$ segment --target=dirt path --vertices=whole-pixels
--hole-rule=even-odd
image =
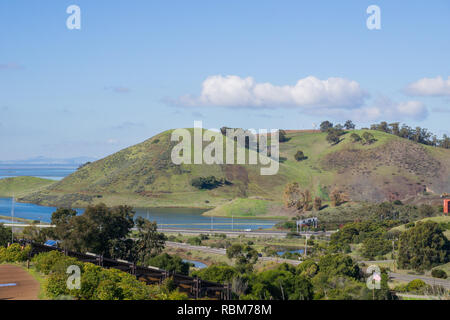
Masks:
[[[0,265],[0,300],[37,300],[40,288],[39,282],[34,279],[29,273],[22,268],[18,266],[12,265]]]

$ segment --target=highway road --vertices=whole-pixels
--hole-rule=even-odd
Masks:
[[[226,249],[218,248],[213,248],[205,246],[199,246],[191,245],[184,243],[182,243],[166,241],[166,245],[169,247],[180,248],[187,250],[195,250],[207,253],[223,255],[226,255]],[[284,262],[296,265],[300,264],[303,261],[297,260],[293,260],[285,259],[274,257],[259,257],[259,260],[264,261],[273,261],[278,263],[282,263]]]
[[[447,289],[450,289],[450,280],[433,278],[420,275],[401,274],[397,273],[390,272],[389,275],[390,279],[395,280],[407,282],[409,282],[416,279],[419,279],[430,285],[440,285]]]
[[[284,238],[289,233],[285,231],[264,230],[262,229],[248,231],[242,230],[216,229],[211,230],[209,229],[180,228],[164,228],[158,227],[158,232],[169,233],[176,233],[196,235],[203,234],[225,234],[232,237],[241,235],[257,237],[257,236],[278,237]],[[3,225],[6,227],[16,227],[21,228],[33,226],[39,228],[46,228],[55,227],[54,225],[46,224],[40,224],[4,223]],[[317,236],[324,236],[329,237],[335,231],[326,231],[324,232],[300,232],[300,235]],[[132,228],[133,232],[137,230],[137,228]]]
[[[225,234],[228,236],[237,236],[241,235],[250,236],[284,237],[289,233],[285,231],[263,230],[253,230],[249,231],[239,230],[231,230],[227,229],[223,230],[217,229],[212,230],[208,229],[197,229],[175,228],[158,228],[158,232],[170,233],[193,234],[193,235],[206,234]],[[327,231],[325,232],[300,232],[300,235],[329,236],[335,231]]]

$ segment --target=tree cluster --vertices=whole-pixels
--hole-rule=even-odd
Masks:
[[[286,208],[295,208],[300,212],[312,210],[313,206],[316,210],[320,210],[322,201],[319,197],[314,198],[314,204],[311,192],[307,189],[302,190],[297,182],[293,182],[286,185],[283,195],[283,201]]]
[[[186,295],[165,284],[149,286],[139,280],[134,276],[128,273],[112,268],[108,270],[90,263],[83,263],[72,257],[68,257],[57,251],[50,251],[52,252],[38,254],[33,258],[32,262],[36,269],[38,271],[45,275],[44,286],[45,295],[51,299],[103,300],[156,300],[167,299],[176,300],[187,299]],[[81,272],[79,289],[72,289],[67,286],[68,278],[66,271],[69,266],[78,266]]]
[[[217,188],[223,185],[228,185],[232,184],[224,178],[217,178],[214,176],[209,176],[207,177],[199,177],[192,179],[191,184],[193,186],[201,190],[205,189],[209,190]]]
[[[132,262],[143,263],[148,259],[161,253],[164,247],[166,238],[164,234],[157,232],[157,226],[155,222],[151,222],[139,217],[136,219],[137,235],[137,239],[130,239],[131,230],[135,225],[133,209],[128,206],[108,207],[103,204],[93,206],[87,207],[83,214],[78,216],[76,211],[72,209],[60,208],[53,213],[51,222],[55,225],[55,228],[49,229],[46,238],[52,238],[60,241],[61,247],[78,252],[90,252],[114,259],[124,259]]]
[[[398,262],[399,268],[410,269],[414,269],[419,271],[428,270],[438,265],[446,263],[450,261],[450,242],[443,233],[443,231],[437,223],[430,221],[419,222],[413,227],[408,229],[401,234],[399,242]]]
[[[437,136],[432,133],[425,128],[422,128],[418,126],[414,128],[408,126],[404,123],[400,128],[400,124],[397,122],[388,124],[388,123],[384,121],[377,124],[371,124],[371,130],[376,130],[392,134],[418,143],[445,148],[450,148],[450,138],[445,133],[442,139],[438,139]]]

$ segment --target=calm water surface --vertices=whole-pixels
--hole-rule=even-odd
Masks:
[[[151,221],[156,221],[159,226],[165,228],[190,228],[210,230],[211,229],[217,230],[246,229],[270,228],[278,222],[273,220],[254,219],[222,218],[214,217],[214,218],[203,216],[205,210],[188,208],[160,208],[142,209],[136,208],[135,218],[140,216]],[[21,218],[35,220],[39,220],[43,222],[50,222],[52,213],[58,208],[54,207],[49,207],[32,204],[15,202],[14,209],[14,216]],[[0,216],[10,216],[11,212],[12,202],[12,198],[0,198]],[[83,213],[85,209],[77,209],[79,214]]]
[[[140,216],[151,221],[156,221],[159,226],[165,228],[190,228],[210,230],[210,229],[229,230],[236,230],[266,228],[270,228],[278,222],[273,220],[253,219],[248,219],[208,217],[202,215],[206,210],[187,208],[155,208],[147,209],[135,208],[135,218]],[[33,176],[56,180],[59,180],[67,176],[76,171],[77,167],[65,165],[3,165],[0,165],[0,178],[20,176]],[[39,220],[43,222],[50,222],[52,213],[58,208],[16,202],[14,208],[14,216],[21,218],[33,220]],[[10,216],[11,212],[12,202],[12,198],[0,198],[0,216]],[[80,215],[85,210],[81,209],[76,209]],[[7,220],[2,222],[11,222]]]

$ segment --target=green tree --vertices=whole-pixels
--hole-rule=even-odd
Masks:
[[[236,243],[227,248],[226,253],[228,258],[235,260],[236,269],[241,273],[252,272],[254,264],[258,261],[258,255],[257,251],[248,245],[244,245]]]
[[[157,232],[157,226],[156,222],[151,222],[142,218],[141,216],[136,219],[136,225],[138,229],[138,239],[136,242],[136,250],[139,262],[143,263],[148,259],[157,255],[161,253],[165,246],[166,236],[162,233]]]
[[[52,216],[52,221],[56,226],[55,233],[62,242],[62,246],[68,249],[80,252],[91,252],[109,257],[111,254],[111,248],[113,240],[125,240],[134,225],[133,219],[134,213],[132,208],[128,206],[121,206],[109,208],[104,204],[100,204],[95,206],[89,206],[82,215],[76,215],[76,212],[70,209],[58,209]]]
[[[47,236],[45,232],[41,232],[41,229],[35,226],[28,226],[23,229],[22,234],[22,238],[25,239],[35,241],[41,243],[45,242],[47,237]]]
[[[320,125],[320,130],[323,132],[327,132],[329,129],[333,128],[333,124],[331,122],[327,121],[323,121]]]
[[[70,238],[71,240],[71,234],[73,230],[72,219],[77,216],[77,212],[75,210],[67,208],[59,208],[54,212],[52,213],[51,224],[55,226],[52,230],[54,236],[69,248],[72,248]]]
[[[401,234],[399,241],[398,264],[400,268],[409,269],[411,268],[419,271],[428,270],[440,264],[443,264],[449,262],[450,254],[450,245],[449,241],[445,236],[439,224],[431,221],[427,221],[425,222],[419,222],[413,227],[407,230]]]
[[[362,135],[363,140],[364,138],[364,143],[367,144],[371,144],[375,142],[376,140],[373,135],[374,134],[372,134],[368,132],[364,132]]]
[[[339,134],[334,131],[329,131],[326,137],[327,142],[333,145],[334,145],[340,142]]]
[[[193,276],[196,276],[204,280],[220,283],[231,283],[233,279],[238,275],[238,271],[234,268],[230,266],[226,265],[220,265],[214,264],[206,268],[201,269],[192,273]]]
[[[279,142],[281,143],[285,142],[289,140],[289,138],[288,138],[286,133],[285,130],[279,130]]]
[[[351,257],[343,254],[328,254],[321,257],[319,260],[318,266],[320,271],[333,276],[347,276],[356,279],[360,279],[360,270],[357,264],[353,261]]]
[[[189,263],[183,261],[180,257],[176,255],[172,256],[166,253],[162,253],[162,254],[152,257],[146,260],[146,265],[156,267],[168,271],[175,272],[181,274],[188,275],[190,267]]]
[[[306,159],[308,158],[304,155],[303,151],[299,150],[298,150],[294,156],[295,160],[297,161],[301,161]]]
[[[392,247],[391,242],[385,239],[381,236],[377,236],[379,237],[369,237],[367,238],[363,241],[362,252],[363,257],[370,259],[373,259],[379,256],[381,256],[388,253],[392,251]]]
[[[7,227],[4,227],[4,225],[0,223],[0,247],[5,246],[9,243],[11,242],[12,236],[11,228]]]
[[[352,133],[350,136],[351,141],[354,143],[358,142],[362,140],[361,137],[357,134],[356,133]]]
[[[344,128],[348,130],[352,130],[355,129],[355,126],[351,120],[347,120],[344,125]]]

